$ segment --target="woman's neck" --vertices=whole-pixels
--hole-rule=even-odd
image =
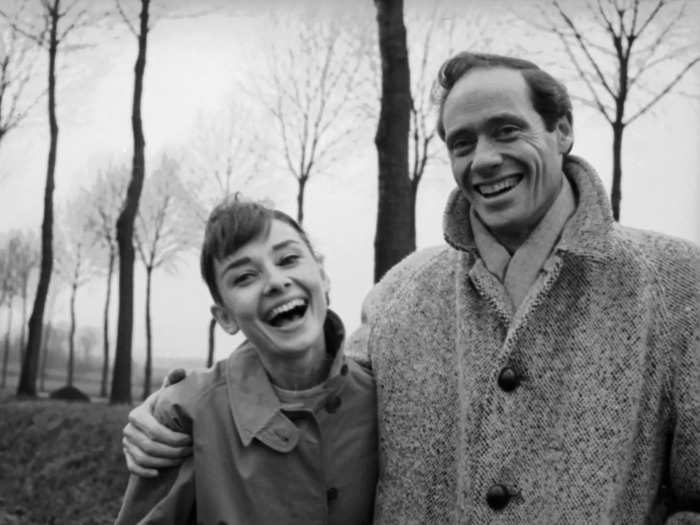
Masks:
[[[309,349],[309,351],[301,356],[287,359],[277,358],[273,359],[259,354],[264,367],[273,384],[285,390],[305,390],[321,383],[327,378],[332,362],[332,357],[326,353],[325,343],[318,347]]]

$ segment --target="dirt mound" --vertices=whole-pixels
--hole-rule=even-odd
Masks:
[[[50,393],[50,398],[60,400],[71,401],[86,402],[90,402],[89,396],[77,388],[76,387],[67,385],[56,390]]]

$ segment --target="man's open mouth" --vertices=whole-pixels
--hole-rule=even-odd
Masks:
[[[274,327],[283,327],[296,321],[304,316],[308,307],[308,301],[305,299],[293,299],[285,303],[276,307],[270,311],[267,317],[267,322]]]
[[[478,193],[484,197],[489,198],[501,195],[509,191],[517,185],[522,179],[524,175],[516,174],[497,181],[492,183],[483,183],[475,185],[475,188]]]

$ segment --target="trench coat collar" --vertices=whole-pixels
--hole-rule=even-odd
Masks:
[[[282,404],[275,393],[255,347],[249,341],[245,341],[228,359],[226,371],[227,394],[234,423],[244,446],[249,446],[254,437],[274,450],[285,453],[294,449],[300,437],[298,427],[282,412]],[[329,309],[324,326],[327,349],[334,356],[326,386],[336,391],[341,386],[346,376],[340,373],[345,358],[342,348],[344,329],[340,318]]]
[[[564,161],[563,172],[570,182],[577,200],[575,212],[569,219],[565,226],[559,243],[556,247],[556,251],[604,260],[609,256],[610,240],[609,235],[614,225],[610,204],[604,187],[595,170],[584,160],[575,156],[567,156]],[[449,196],[443,219],[443,231],[446,242],[456,249],[476,255],[478,252],[469,220],[470,206],[462,191],[456,187]]]

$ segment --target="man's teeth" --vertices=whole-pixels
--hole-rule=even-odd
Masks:
[[[501,180],[491,184],[481,184],[477,185],[478,192],[485,196],[490,196],[496,194],[501,193],[512,188],[518,183],[520,179],[520,175],[514,175]]]
[[[287,312],[297,307],[305,305],[305,301],[301,299],[294,299],[284,304],[274,308],[270,313],[268,317],[271,319],[275,317],[280,314]]]

